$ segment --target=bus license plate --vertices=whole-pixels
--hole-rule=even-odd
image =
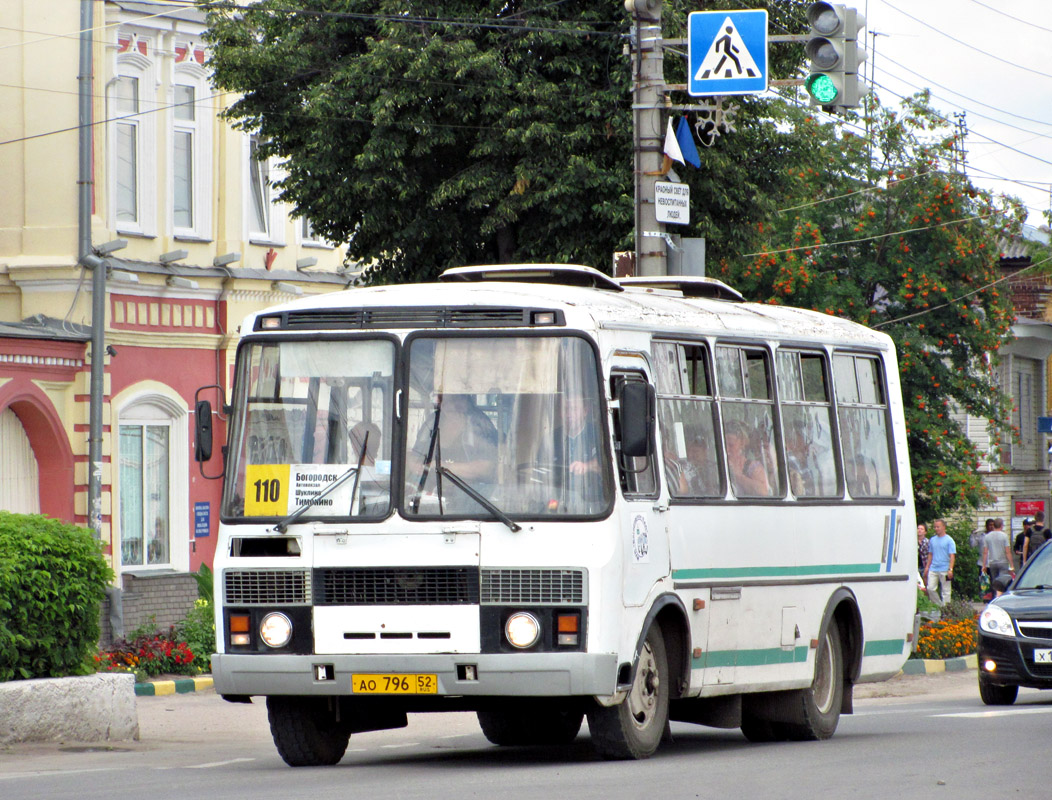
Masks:
[[[352,693],[357,694],[437,694],[437,674],[352,674]]]

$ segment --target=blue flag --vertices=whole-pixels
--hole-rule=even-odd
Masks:
[[[696,168],[700,168],[701,164],[700,157],[691,132],[689,124],[685,117],[680,117],[677,123],[676,132],[676,138],[678,143],[684,160]]]

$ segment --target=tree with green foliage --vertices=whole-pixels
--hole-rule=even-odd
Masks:
[[[962,173],[945,169],[956,135],[921,94],[906,101],[901,112],[871,104],[870,140],[843,129],[836,140],[829,141],[830,124],[800,120],[801,132],[829,142],[821,161],[802,169],[791,167],[798,186],[783,211],[761,225],[765,246],[747,256],[723,258],[711,273],[726,278],[751,299],[807,307],[857,321],[888,333],[897,345],[916,503],[920,519],[929,519],[992,499],[977,471],[981,459],[999,460],[999,452],[981,453],[950,414],[957,409],[988,420],[994,434],[1010,435],[1010,402],[995,381],[999,348],[1009,340],[1014,311],[998,270],[999,240],[1018,231],[1024,215],[1018,203],[977,190]]]
[[[281,195],[325,237],[349,244],[348,260],[370,265],[371,281],[393,282],[431,279],[444,267],[475,263],[521,261],[570,261],[609,270],[614,251],[632,249],[633,214],[631,61],[624,51],[631,21],[619,1],[583,0],[566,3],[447,0],[263,0],[257,3],[208,3],[210,62],[217,87],[238,93],[225,115],[236,125],[261,136],[260,156],[284,159],[286,173],[276,182]],[[706,236],[709,254],[739,252],[770,208],[767,199],[788,189],[784,165],[812,158],[812,141],[777,123],[785,111],[779,101],[741,97],[736,132],[706,151],[702,170],[680,176],[692,184],[696,222],[683,234]],[[686,13],[697,4],[665,0],[665,36],[685,36]],[[774,0],[767,4],[777,25],[788,25],[800,15],[800,0]],[[784,47],[774,54],[772,69],[786,76],[799,64],[800,54]],[[669,82],[684,82],[686,64],[669,55],[666,70]],[[708,8],[737,7],[729,0],[707,4]]]

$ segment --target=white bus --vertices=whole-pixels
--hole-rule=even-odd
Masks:
[[[851,707],[853,686],[897,675],[912,646],[915,605],[915,521],[898,371],[890,338],[866,327],[811,311],[747,303],[731,287],[705,278],[612,279],[589,267],[517,265],[448,269],[436,284],[355,289],[297,301],[249,316],[240,330],[217,554],[215,688],[229,701],[265,696],[277,751],[292,766],[334,764],[342,758],[352,733],[405,726],[410,712],[474,711],[487,738],[497,745],[558,744],[574,739],[586,717],[594,748],[607,758],[644,758],[656,751],[670,720],[738,728],[752,741],[828,738]]]

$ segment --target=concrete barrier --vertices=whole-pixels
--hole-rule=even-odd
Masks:
[[[88,676],[50,679],[38,679],[0,683],[0,743],[74,741],[86,742],[139,740],[139,730],[133,674],[97,674]]]

